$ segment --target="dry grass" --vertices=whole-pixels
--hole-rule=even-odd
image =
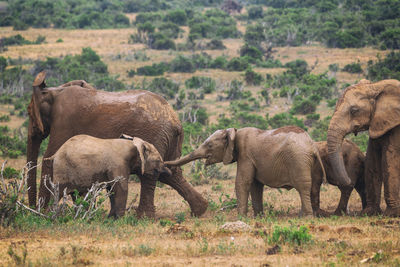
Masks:
[[[400,261],[400,231],[400,219],[384,219],[376,217],[354,217],[350,216],[326,218],[297,218],[300,207],[298,193],[293,190],[280,192],[275,189],[265,189],[264,201],[274,206],[264,218],[243,220],[253,228],[252,232],[230,233],[221,231],[220,227],[224,222],[237,220],[237,211],[208,211],[200,218],[190,218],[188,207],[173,189],[166,186],[156,189],[157,221],[141,221],[137,226],[124,225],[115,227],[111,225],[82,227],[74,224],[53,228],[47,228],[31,232],[23,232],[6,229],[0,229],[0,265],[5,265],[11,261],[6,252],[12,243],[17,254],[26,243],[28,253],[27,260],[36,265],[80,265],[111,265],[180,266],[184,265],[203,266],[259,266],[267,263],[273,266],[297,266],[324,265],[330,262],[342,265],[358,265],[359,261],[372,255],[380,250],[386,258],[380,263],[387,264],[394,264],[396,259]],[[288,244],[282,245],[281,252],[274,255],[267,255],[266,250],[274,245],[267,243],[267,237],[271,235],[275,225],[286,226],[291,224],[307,226],[312,236],[313,243],[300,246]],[[220,196],[225,194],[234,195],[233,180],[223,181],[210,180],[210,184],[195,187],[207,198],[218,204]],[[321,194],[321,207],[332,212],[336,207],[340,192],[333,186],[324,185]],[[175,221],[176,214],[184,212],[186,216],[180,227],[161,226],[158,219]],[[358,196],[354,192],[351,196],[349,208],[352,215],[361,209]],[[135,194],[139,193],[139,184],[131,182],[128,202]],[[220,191],[213,190],[218,183]]]

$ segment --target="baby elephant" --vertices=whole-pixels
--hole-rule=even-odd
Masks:
[[[316,142],[325,170],[327,180],[330,184],[338,186],[341,192],[339,204],[334,214],[337,215],[345,214],[346,212],[349,198],[354,187],[360,196],[362,203],[362,207],[366,208],[366,195],[364,179],[364,164],[365,156],[356,144],[346,139],[344,139],[342,150],[345,167],[348,175],[351,180],[351,184],[347,186],[340,186],[340,185],[335,177],[331,166],[328,159],[328,150],[326,141],[320,142]],[[317,216],[325,216],[329,215],[327,212],[320,209],[320,188],[322,181],[322,170],[317,165],[313,172],[313,179],[315,179],[315,184],[313,180],[312,195],[311,195],[313,210]]]
[[[101,139],[86,135],[76,135],[65,142],[52,157],[44,160],[53,160],[53,182],[59,185],[60,193],[67,187],[67,193],[72,194],[75,189],[81,194],[85,193],[95,182],[104,182],[111,181],[117,177],[121,177],[125,178],[116,183],[113,188],[113,192],[110,196],[111,209],[109,215],[115,217],[123,216],[125,212],[128,192],[128,180],[129,174],[147,174],[157,177],[161,174],[171,175],[170,171],[164,164],[161,156],[157,150],[153,145],[138,138],[125,135],[121,135],[120,139]]]
[[[273,130],[262,130],[250,127],[237,130],[233,128],[215,131],[209,138],[194,151],[181,159],[174,161],[165,162],[166,165],[182,165],[200,158],[206,158],[206,165],[222,162],[226,165],[237,161],[237,174],[235,184],[235,188],[238,204],[238,213],[246,216],[249,191],[251,194],[254,214],[257,215],[263,212],[263,186],[267,185],[276,188],[296,189],[300,195],[302,205],[300,215],[313,215],[310,195],[312,184],[312,170],[314,165],[319,165],[323,168],[316,146],[308,134],[300,128],[292,126],[288,126]]]

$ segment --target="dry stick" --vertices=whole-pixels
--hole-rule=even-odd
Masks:
[[[49,217],[48,216],[28,207],[19,201],[15,202],[22,207],[36,214],[46,218],[49,219]]]
[[[5,165],[7,162],[7,160],[5,160],[2,165],[1,170],[1,178],[4,189],[6,189],[6,186],[5,181],[3,175]]]

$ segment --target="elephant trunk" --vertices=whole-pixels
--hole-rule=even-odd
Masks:
[[[36,196],[37,192],[36,187],[36,174],[37,170],[36,168],[40,145],[43,139],[33,134],[33,128],[31,120],[29,123],[29,130],[27,144],[27,162],[29,169],[27,175],[28,196],[29,202],[30,207],[36,207]]]
[[[206,157],[206,155],[198,149],[196,149],[196,150],[185,156],[179,159],[173,161],[169,161],[163,162],[167,165],[172,166],[180,166],[188,163],[195,160]]]
[[[328,131],[327,137],[328,151],[328,159],[332,167],[335,179],[337,180],[339,186],[347,186],[351,184],[351,181],[346,171],[345,166],[343,159],[342,148],[342,144],[344,137],[347,134],[343,130],[338,127],[331,127],[332,121]]]

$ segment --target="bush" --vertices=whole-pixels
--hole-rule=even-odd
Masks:
[[[279,128],[285,126],[293,125],[297,126],[306,130],[306,128],[302,120],[295,117],[291,114],[287,113],[279,113],[281,114],[277,114],[273,117],[269,119],[268,120],[268,124],[274,129]]]
[[[226,57],[224,56],[218,56],[218,58],[217,56],[211,64],[210,67],[213,68],[225,69],[227,67],[228,63],[228,61]]]
[[[379,38],[381,42],[382,42],[385,49],[400,49],[400,28],[394,28],[392,29],[388,29],[381,34]]]
[[[163,75],[165,71],[166,71],[169,69],[169,65],[163,62],[159,63],[154,63],[150,66],[145,66],[137,68],[136,73],[137,75],[152,76],[156,76]]]
[[[246,70],[245,74],[245,78],[246,84],[251,85],[260,85],[263,80],[262,75],[257,73],[250,67],[249,66]]]
[[[171,22],[161,24],[158,28],[160,33],[161,33],[168,38],[172,38],[174,39],[178,38],[179,34],[181,31],[180,27],[178,25]]]
[[[262,6],[250,6],[247,10],[248,14],[248,18],[251,19],[256,19],[263,18],[264,14],[263,15],[263,10]]]
[[[147,88],[144,89],[163,95],[165,98],[169,99],[173,99],[178,91],[179,91],[179,85],[163,77],[159,78],[156,78],[151,82]]]
[[[226,49],[226,47],[221,40],[217,39],[212,39],[211,41],[207,43],[205,49],[214,50],[221,50]]]
[[[351,73],[362,73],[363,71],[360,64],[358,63],[352,63],[345,65],[343,69],[341,70],[343,71]]]
[[[153,35],[149,36],[149,44],[150,48],[158,50],[166,50],[170,49],[175,50],[176,48],[175,42],[163,34],[159,32],[160,33],[151,34]]]
[[[205,94],[214,92],[216,87],[216,83],[213,79],[208,77],[204,77],[192,76],[192,77],[188,79],[185,81],[185,85],[186,87],[191,89],[195,88],[196,89],[200,88]]]
[[[386,55],[386,57],[382,60],[379,56],[377,62],[369,61],[367,70],[368,74],[367,76],[369,80],[376,81],[387,79],[395,79],[400,80],[400,52],[395,52],[393,51]]]
[[[257,47],[246,44],[240,48],[240,56],[242,57],[247,56],[251,61],[251,63],[255,63],[257,60],[262,61],[263,55],[263,54]]]
[[[296,245],[300,246],[300,245],[308,243],[312,240],[312,236],[308,233],[308,229],[304,226],[300,226],[299,228],[293,226],[289,227],[285,227],[275,226],[272,234],[268,239],[269,243],[276,244],[287,244]]]
[[[180,55],[179,55],[171,61],[170,66],[170,71],[173,72],[184,72],[191,73],[195,72],[196,69],[194,65],[190,59],[184,56]]]
[[[4,169],[3,176],[5,179],[18,178],[19,176],[19,172],[15,169],[11,167],[5,167]]]
[[[0,56],[0,73],[4,71],[8,64],[7,61],[7,59],[2,56]]]
[[[173,10],[168,12],[165,16],[164,19],[165,21],[169,21],[175,24],[181,25],[186,25],[187,23],[187,16],[185,11],[180,9],[176,9],[178,10]]]
[[[292,107],[290,112],[293,114],[301,114],[305,115],[307,114],[314,113],[316,109],[316,105],[312,100],[308,99],[303,99],[300,97],[299,99],[295,99],[295,100]]]
[[[249,66],[249,62],[247,57],[234,57],[236,58],[232,58],[227,64],[227,69],[230,71],[244,71]]]

